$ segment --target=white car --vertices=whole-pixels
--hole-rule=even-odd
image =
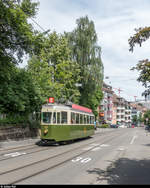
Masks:
[[[126,128],[126,126],[125,125],[121,125],[117,128]]]

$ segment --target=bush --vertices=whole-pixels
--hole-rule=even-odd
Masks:
[[[3,119],[0,119],[0,127],[4,127],[15,126],[25,127],[29,126],[29,122],[27,118],[24,116],[9,116],[11,117],[7,117]]]
[[[101,125],[96,126],[99,128],[109,128],[109,124],[103,124]]]

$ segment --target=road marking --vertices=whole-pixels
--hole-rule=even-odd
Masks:
[[[90,144],[90,146],[84,148],[81,150],[89,151],[87,150],[96,151],[102,149],[104,147],[109,147],[110,145],[105,144],[99,145],[101,144],[92,143],[94,144]]]
[[[25,152],[21,153],[17,152],[13,153],[5,154],[2,156],[6,157],[10,157],[8,156],[14,157],[26,154]]]
[[[99,146],[101,147],[109,147],[111,145],[103,144],[101,145]]]
[[[70,160],[73,162],[77,162],[81,160],[83,158],[81,157],[77,157],[77,158]]]
[[[130,143],[132,145],[134,141],[137,137],[136,135],[134,136],[133,137]]]
[[[96,151],[102,149],[101,147],[96,147],[91,150],[92,151]]]
[[[94,144],[89,144],[92,146],[99,146],[101,144],[92,143]]]
[[[90,146],[82,149],[86,151],[91,149],[95,146]]]
[[[122,151],[126,149],[124,147],[120,147],[116,150]]]
[[[83,164],[87,163],[92,160],[90,157],[85,158],[79,157],[75,157],[77,158],[70,160],[75,163],[78,162],[83,163]]]

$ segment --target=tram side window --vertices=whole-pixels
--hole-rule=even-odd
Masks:
[[[80,124],[83,124],[83,114],[80,114]]]
[[[75,118],[75,113],[71,112],[71,124],[75,124],[76,123]]]
[[[57,124],[60,124],[60,112],[57,112]]]
[[[61,114],[61,123],[62,123],[65,124],[63,123],[67,124],[67,112],[62,111]]]
[[[89,116],[87,116],[87,124],[91,123],[90,122]]]
[[[79,124],[79,115],[80,114],[76,113],[76,124]]]
[[[53,112],[53,123],[56,124],[56,112]]]
[[[90,116],[90,124],[92,124],[92,116]]]
[[[84,117],[84,124],[87,124],[87,119],[85,114]]]
[[[90,123],[93,124],[94,124],[94,116],[90,116]]]
[[[46,123],[51,123],[52,112],[43,112],[43,122]]]

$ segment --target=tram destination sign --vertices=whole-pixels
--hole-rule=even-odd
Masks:
[[[54,97],[50,97],[49,99],[49,103],[54,103]]]

